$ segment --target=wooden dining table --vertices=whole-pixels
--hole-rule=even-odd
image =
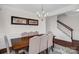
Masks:
[[[40,36],[44,34],[38,34],[36,35],[28,36],[17,38],[15,38],[11,39],[12,49],[13,51],[14,49],[15,53],[18,53],[20,49],[21,50],[24,49],[28,51],[29,45],[29,39],[35,36]]]

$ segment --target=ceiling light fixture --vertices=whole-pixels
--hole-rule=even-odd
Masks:
[[[38,18],[42,20],[43,22],[43,19],[47,17],[48,13],[46,11],[45,13],[44,7],[45,6],[41,5],[41,11],[37,11],[37,13],[36,13]]]

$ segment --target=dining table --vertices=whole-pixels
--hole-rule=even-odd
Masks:
[[[19,49],[20,50],[24,49],[28,51],[29,49],[29,42],[30,38],[34,37],[35,36],[40,36],[44,34],[38,34],[36,35],[26,36],[22,37],[14,38],[11,39],[12,50],[16,51],[15,52],[15,53],[19,53]]]

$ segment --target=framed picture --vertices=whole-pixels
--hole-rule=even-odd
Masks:
[[[20,17],[12,16],[11,17],[11,24],[23,25],[28,25],[28,19]]]
[[[38,25],[38,20],[30,19],[29,20],[29,25]]]
[[[38,20],[27,18],[20,17],[12,16],[11,17],[11,24],[22,25],[38,25]]]

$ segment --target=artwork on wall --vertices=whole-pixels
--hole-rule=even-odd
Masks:
[[[38,20],[26,18],[21,17],[11,16],[11,24],[22,25],[38,25]]]
[[[11,24],[23,25],[24,25],[28,24],[28,20],[25,18],[13,16],[11,16]]]
[[[38,25],[38,20],[29,19],[29,23],[28,21],[29,25]]]

